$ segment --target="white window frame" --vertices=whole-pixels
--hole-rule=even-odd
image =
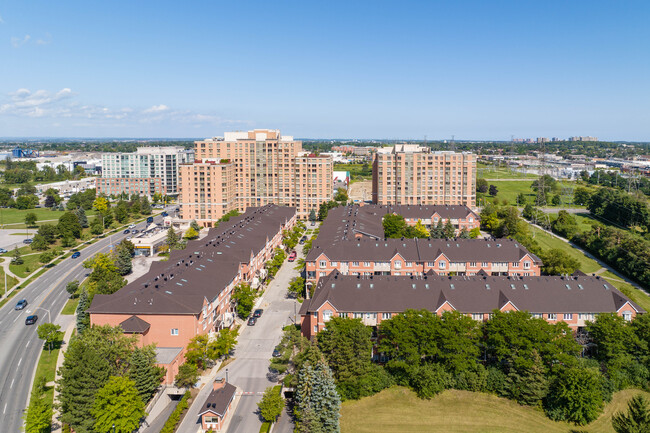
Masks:
[[[573,320],[573,314],[571,313],[564,313],[563,316],[563,320]]]
[[[174,336],[178,336],[179,334],[179,329],[177,328],[171,328],[171,335]]]
[[[401,260],[396,260],[394,263],[394,268],[396,269],[400,269],[402,268],[402,264]]]
[[[440,261],[439,262],[439,266],[438,264],[439,269],[446,269],[446,261],[442,260]]]
[[[322,268],[326,268],[327,264],[325,260],[321,260],[319,263],[319,266],[322,270]]]
[[[548,313],[547,315],[547,319],[549,320],[553,320],[553,321],[557,320],[557,315],[554,313]]]

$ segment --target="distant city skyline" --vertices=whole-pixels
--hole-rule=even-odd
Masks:
[[[443,139],[508,141],[512,138],[591,136],[614,141],[650,141],[650,59],[646,54],[650,49],[650,4],[643,2],[572,1],[526,2],[515,1],[403,2],[215,2],[199,1],[188,4],[167,1],[90,3],[78,1],[58,3],[37,0],[30,2],[5,2],[0,8],[0,137],[44,137],[205,138],[236,130],[272,128],[297,137],[402,140]]]

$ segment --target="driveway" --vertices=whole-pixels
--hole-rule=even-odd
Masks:
[[[261,421],[257,411],[257,403],[261,400],[263,391],[269,386],[278,385],[267,378],[269,363],[273,350],[280,341],[283,327],[291,323],[300,306],[295,300],[286,298],[287,288],[291,279],[299,275],[298,271],[294,270],[295,263],[285,261],[275,278],[269,285],[259,303],[259,308],[263,308],[264,312],[255,326],[242,325],[234,355],[235,360],[218,373],[221,378],[228,372],[228,381],[238,388],[238,393],[242,393],[239,403],[231,417],[227,432],[258,432],[261,426]],[[181,433],[196,433],[200,426],[198,412],[210,391],[211,386],[204,386],[177,431]],[[299,257],[303,257],[298,247]]]

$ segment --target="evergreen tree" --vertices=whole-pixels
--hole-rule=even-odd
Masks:
[[[460,232],[459,237],[459,238],[464,239],[468,239],[471,237],[469,232],[466,227],[463,227]]]
[[[311,406],[319,418],[324,433],[340,433],[339,421],[341,400],[337,392],[332,372],[325,362],[320,361],[314,370],[314,381],[311,402]]]
[[[612,419],[612,425],[616,433],[650,433],[650,407],[646,398],[642,395],[636,395],[628,403],[628,413],[617,412]]]
[[[308,408],[302,413],[300,421],[297,423],[296,430],[299,433],[323,433],[323,428],[319,421],[318,417],[312,409]]]
[[[79,302],[76,311],[76,323],[77,333],[81,334],[90,326],[89,315],[85,312],[87,308],[89,308],[90,304],[87,291],[83,290],[80,296]]]
[[[194,229],[197,233],[200,232],[201,228],[201,226],[195,221],[197,220],[192,220],[190,224],[190,227]]]
[[[506,379],[506,386],[508,397],[524,405],[529,405],[533,406],[539,404],[546,395],[548,391],[548,381],[545,376],[545,369],[540,356],[535,349],[532,356],[532,365],[525,367],[520,373],[516,368],[512,368]]]
[[[167,232],[166,242],[168,246],[170,251],[178,248],[179,244],[178,236],[176,234],[173,228],[174,227],[170,227]]]
[[[443,237],[446,238],[454,238],[455,236],[455,229],[452,224],[450,219],[448,219],[445,224],[443,230]]]
[[[318,218],[314,209],[313,208],[310,210],[309,217],[309,221],[313,222],[317,220],[317,218]]]
[[[149,199],[145,196],[143,196],[140,201],[140,213],[143,215],[150,215],[152,212],[151,203],[150,205]]]
[[[79,207],[75,212],[76,215],[79,223],[82,228],[88,228],[89,226],[88,219],[86,215],[85,211],[83,207]]]
[[[20,265],[24,263],[24,261],[17,247],[14,248],[14,254],[13,252],[11,263],[16,265]]]
[[[136,348],[131,355],[130,363],[129,376],[133,381],[140,397],[145,404],[149,401],[160,384],[162,377],[162,369],[156,366],[156,357],[155,348],[152,344],[141,348]]]
[[[443,238],[444,234],[443,235],[444,231],[442,219],[439,219],[437,225],[431,229],[431,233],[430,234],[433,239],[439,239]]]
[[[132,272],[132,260],[134,253],[135,248],[132,242],[125,240],[119,243],[115,250],[115,265],[120,275],[126,275]]]

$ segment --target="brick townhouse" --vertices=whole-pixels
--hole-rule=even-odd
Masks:
[[[121,325],[125,333],[137,335],[140,346],[156,343],[158,363],[167,369],[165,383],[172,382],[184,357],[185,348],[190,340],[197,335],[215,332],[232,325],[234,316],[230,298],[233,288],[242,282],[257,286],[265,276],[265,263],[271,259],[275,248],[282,246],[282,232],[293,227],[297,218],[295,208],[272,205],[250,209],[242,215],[211,229],[205,238],[189,242],[184,250],[172,251],[168,261],[152,263],[150,271],[112,295],[96,294],[89,309],[91,325]]]
[[[431,272],[421,277],[395,276],[348,276],[334,272],[327,277],[319,280],[312,298],[304,302],[300,310],[302,334],[309,339],[325,327],[331,317],[360,318],[367,326],[374,326],[408,309],[423,309],[440,314],[446,311],[458,311],[478,321],[488,320],[493,311],[527,311],[537,318],[542,318],[552,323],[564,320],[574,331],[584,326],[587,321],[593,321],[597,314],[614,312],[629,321],[646,312],[601,277],[586,276],[568,277],[559,276],[525,277],[466,276],[446,277],[435,275]]]

